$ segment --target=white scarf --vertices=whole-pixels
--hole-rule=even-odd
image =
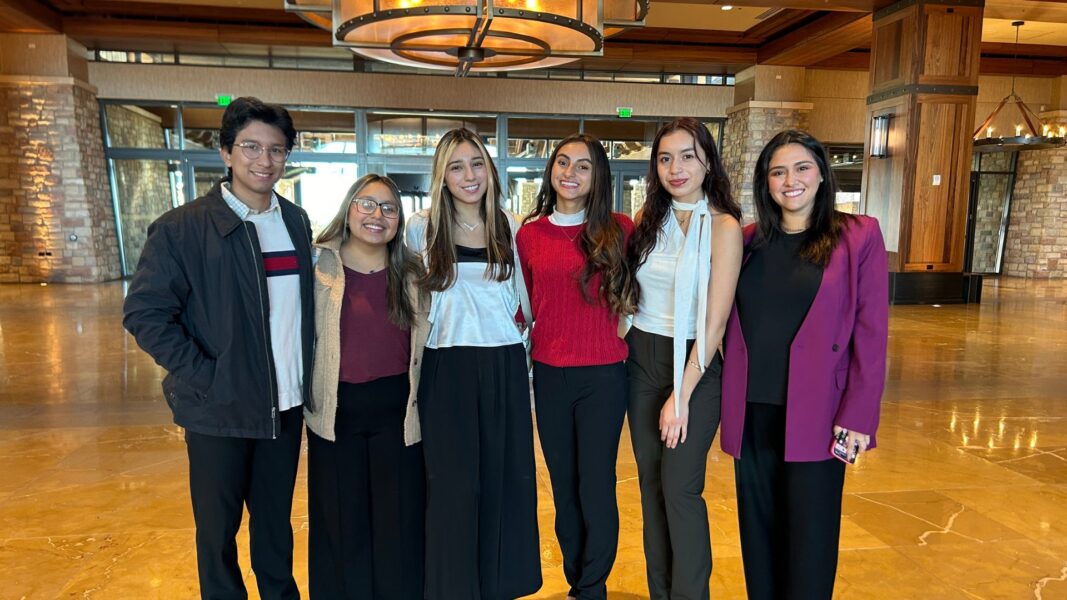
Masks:
[[[700,371],[704,372],[706,344],[706,333],[707,293],[710,274],[711,246],[711,216],[706,198],[694,203],[682,203],[672,199],[673,210],[692,212],[682,252],[677,264],[675,274],[673,356],[675,417],[680,415],[680,397],[683,375],[687,361],[686,346],[689,310],[693,296],[693,286],[697,285],[697,298],[696,341]]]

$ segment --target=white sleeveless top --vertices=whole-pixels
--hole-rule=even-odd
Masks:
[[[667,336],[672,338],[674,389],[680,390],[687,357],[685,347],[687,339],[696,339],[700,371],[704,371],[706,348],[705,330],[707,307],[707,295],[711,266],[711,215],[706,198],[691,204],[672,201],[672,209],[691,213],[688,230],[684,235],[671,210],[646,261],[638,270],[636,277],[641,287],[641,298],[632,325],[647,332]],[[680,411],[680,396],[675,394],[675,415]]]
[[[636,277],[641,289],[641,296],[633,321],[634,326],[646,332],[669,337],[674,336],[674,322],[675,284],[677,265],[685,245],[685,236],[671,210],[647,259],[637,270]],[[696,304],[698,295],[693,293],[687,314],[682,316],[686,321],[686,339],[695,339],[697,326]],[[710,271],[710,263],[700,266]]]
[[[455,265],[457,271],[454,284],[446,290],[431,292],[429,316],[430,326],[426,347],[431,349],[461,346],[496,347],[522,343],[522,336],[515,321],[516,311],[523,305],[524,314],[529,314],[528,301],[524,298],[525,288],[516,250],[515,267],[512,278],[502,281],[486,278],[486,262],[460,262]],[[426,235],[428,220],[427,210],[412,215],[407,222],[405,236],[408,247],[421,256],[425,263]],[[513,234],[518,222],[509,214]]]

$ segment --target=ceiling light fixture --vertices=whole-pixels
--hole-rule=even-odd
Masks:
[[[472,72],[489,72],[554,67],[586,57],[602,55],[604,37],[626,28],[643,26],[650,0],[283,0],[286,11],[296,13],[312,24],[332,32],[334,46],[346,47],[363,57],[412,67],[454,71],[458,77]]]
[[[973,146],[975,152],[988,152],[1043,149],[1065,146],[1064,127],[1054,128],[1049,124],[1043,124],[1039,116],[1015,93],[1015,76],[1013,72],[1011,92],[1006,95],[975,131]],[[1014,136],[1005,137],[994,137],[993,120],[1008,103],[1012,99],[1022,118],[1027,132],[1023,132],[1023,124],[1015,124]],[[1016,28],[1015,59],[1017,61],[1020,28],[1026,23],[1022,21],[1015,21],[1011,25]]]

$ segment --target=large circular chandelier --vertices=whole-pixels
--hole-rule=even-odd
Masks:
[[[606,26],[609,34],[627,27],[643,26],[650,0],[284,0],[286,10],[298,14],[309,22],[332,33],[334,46],[346,47],[364,57],[412,67],[453,71],[460,76],[473,72],[490,72],[554,67],[585,57],[602,55]]]

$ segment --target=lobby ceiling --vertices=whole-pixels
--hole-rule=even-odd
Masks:
[[[789,0],[777,3],[760,0],[733,0],[733,9],[725,12],[722,0],[653,0],[644,28],[626,30],[606,40],[603,57],[584,59],[572,66],[607,71],[731,74],[755,63],[852,69],[868,68],[872,12],[892,3],[884,0]],[[0,31],[63,32],[91,49],[106,49],[215,54],[348,57],[347,51],[330,47],[330,35],[283,11],[279,0],[0,0]],[[1067,1],[987,0],[983,26],[982,73],[1012,73],[1048,76],[1067,75]],[[1019,59],[1013,59],[1015,34],[1011,21],[1019,19],[1028,21],[1020,33]]]

